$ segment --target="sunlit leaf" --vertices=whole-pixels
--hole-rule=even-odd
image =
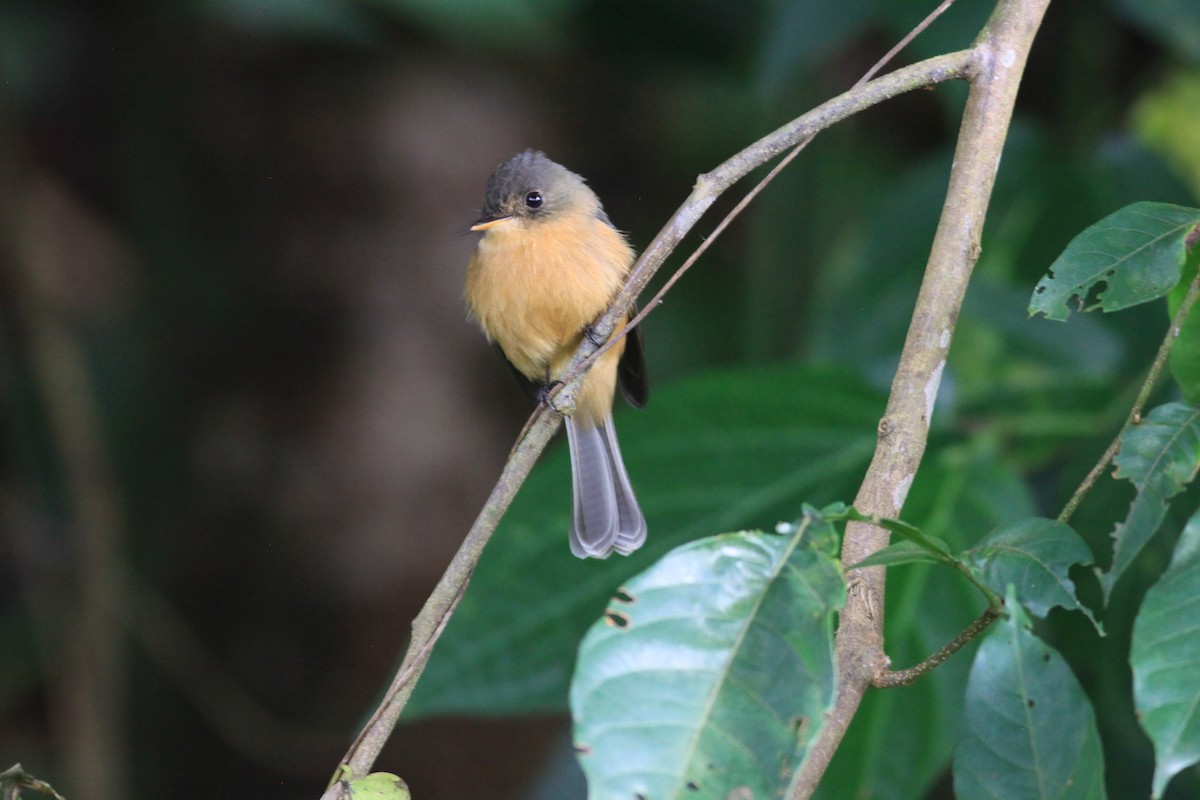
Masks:
[[[711,537],[680,547],[623,586],[584,640],[570,694],[576,746],[593,797],[710,798],[784,796],[834,698],[833,616],[845,598],[838,561],[810,544],[802,533],[790,536],[748,532]]]
[[[1103,755],[1093,709],[1076,678],[1058,653],[1034,635],[1015,594],[1009,593],[1007,618],[996,624],[979,649],[968,680],[962,735],[954,756],[954,789],[957,800],[1009,800],[1013,798],[1039,798],[1061,800],[1100,800],[1105,797]]]
[[[1200,761],[1200,604],[1200,511],[1189,520],[1178,542],[1170,567],[1157,584],[1147,592],[1134,624],[1130,663],[1134,678],[1134,695],[1140,723],[1154,743],[1156,762],[1152,797],[1159,798],[1174,775]]]
[[[1113,535],[1115,541],[1112,564],[1108,572],[1100,573],[1098,577],[1107,599],[1114,585],[1159,527],[1166,513],[1168,501],[1186,487],[1200,467],[1200,409],[1181,403],[1171,403],[1154,408],[1138,425],[1131,426],[1122,437],[1119,453],[1116,457],[1116,477],[1130,480],[1138,491],[1125,520],[1117,525]]]
[[[1156,202],[1139,202],[1125,207],[1094,224],[1073,239],[1035,288],[1029,309],[1031,314],[1041,313],[1052,319],[1066,320],[1073,301],[1077,309],[1114,311],[1163,297],[1179,282],[1186,255],[1185,238],[1200,219],[1200,210]]]
[[[1194,405],[1200,404],[1200,303],[1196,303],[1181,326],[1178,336],[1172,344],[1169,360],[1171,373],[1188,402]],[[1190,287],[1196,276],[1200,255],[1200,242],[1193,247],[1179,285],[1168,296],[1168,312],[1172,320],[1185,299]]]

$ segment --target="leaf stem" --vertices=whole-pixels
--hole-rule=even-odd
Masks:
[[[1140,424],[1142,412],[1168,359],[1171,348],[1180,335],[1184,323],[1200,296],[1200,270],[1198,270],[1183,301],[1178,308],[1126,419],[1120,430],[1099,460],[1076,489],[1058,516],[1058,521],[1067,522],[1090,491],[1103,472],[1118,453],[1122,437],[1130,427]]]
[[[882,670],[873,677],[872,685],[877,688],[889,688],[908,685],[939,666],[983,632],[1000,614],[1000,609],[989,606],[980,616],[948,643],[918,664],[902,670]]]
[[[983,594],[989,605],[988,610],[998,614],[1005,604],[1003,598],[979,579],[968,566],[957,558],[952,558],[946,562],[957,570]]]

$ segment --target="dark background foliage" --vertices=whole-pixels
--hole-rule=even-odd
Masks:
[[[484,181],[499,160],[533,146],[588,177],[615,223],[644,246],[702,173],[764,133],[846,88],[934,4],[915,0],[596,1],[222,0],[155,3],[0,1],[0,386],[6,434],[0,468],[0,767],[18,761],[74,798],[94,797],[92,779],[67,757],[94,728],[72,692],[71,651],[81,587],[97,569],[119,576],[120,613],[106,646],[118,667],[109,698],[116,737],[98,744],[129,797],[316,797],[398,657],[411,619],[485,497],[528,408],[498,359],[466,319],[460,294]],[[1200,167],[1189,131],[1200,130],[1197,13],[1162,2],[1057,0],[1034,49],[943,393],[932,473],[952,477],[983,451],[1044,514],[1053,514],[1116,429],[1167,321],[1161,306],[1058,324],[1023,316],[1031,287],[1077,230],[1132,200],[1196,203]],[[963,91],[957,85],[903,97],[826,133],[763,195],[648,321],[649,361],[656,387],[716,368],[815,362],[886,389],[942,200]],[[524,717],[425,719],[400,730],[380,765],[406,777],[418,798],[559,798],[579,789],[563,714],[542,712]],[[1146,795],[1150,747],[1133,722],[1123,641],[1051,618],[1048,626],[1098,705],[1113,797]],[[962,0],[901,57],[905,61],[969,45],[991,3]],[[116,566],[95,559],[79,535],[93,520],[69,474],[82,451],[115,533]],[[1100,546],[1124,497],[1115,488],[1081,511],[1078,528]],[[1116,594],[1110,630],[1142,591],[1135,575]],[[1161,571],[1169,540],[1142,557],[1146,580]],[[63,430],[62,408],[95,414],[82,430]],[[937,514],[936,491],[915,494],[913,514]]]

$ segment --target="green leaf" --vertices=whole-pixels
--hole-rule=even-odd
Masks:
[[[1093,709],[1076,678],[1059,654],[1031,633],[1028,621],[1014,593],[1008,592],[1008,614],[985,639],[976,656],[967,686],[962,736],[954,756],[954,789],[957,800],[1007,800],[1011,798],[1053,798],[1057,800],[1094,800],[1105,797],[1103,755]]]
[[[909,541],[901,541],[882,548],[866,558],[852,565],[848,565],[847,569],[855,569],[873,566],[892,566],[909,563],[924,562],[942,563],[946,560],[928,549]]]
[[[1200,409],[1181,403],[1171,403],[1154,408],[1139,424],[1126,429],[1121,438],[1120,449],[1115,459],[1117,468],[1115,476],[1132,482],[1138,491],[1125,520],[1117,525],[1113,535],[1115,541],[1112,564],[1109,571],[1097,575],[1107,600],[1116,582],[1159,527],[1166,513],[1168,501],[1186,487],[1200,467]]]
[[[503,714],[566,709],[568,685],[579,642],[619,585],[676,546],[716,531],[773,527],[780,519],[794,519],[804,501],[822,504],[853,495],[875,447],[875,426],[886,402],[883,396],[840,370],[810,368],[720,370],[663,388],[644,411],[619,413],[616,422],[625,461],[649,525],[648,543],[633,556],[602,561],[574,559],[567,545],[571,493],[568,456],[563,445],[546,456],[522,488],[480,562],[468,590],[438,644],[405,712],[406,718],[435,713]]]
[[[1200,511],[1190,518],[1178,542],[1170,567],[1157,584],[1147,592],[1134,624],[1130,662],[1133,670],[1135,703],[1140,723],[1154,744],[1156,759],[1152,797],[1160,798],[1168,783],[1178,772],[1200,761],[1200,648],[1200,534]]]
[[[1073,239],[1035,288],[1029,309],[1030,314],[1042,313],[1050,319],[1065,320],[1070,312],[1069,304],[1075,299],[1080,310],[1115,311],[1165,296],[1179,281],[1186,255],[1185,238],[1200,219],[1200,210],[1163,203],[1139,202],[1125,207],[1094,224]]]
[[[716,536],[681,546],[625,585],[583,641],[571,693],[576,748],[593,797],[708,798],[784,796],[834,698],[835,670],[833,651],[834,615],[845,599],[839,564],[829,555],[809,545],[802,533],[792,537],[746,532]]]
[[[1072,566],[1093,564],[1093,556],[1087,544],[1066,524],[1055,520],[1039,518],[1027,518],[1007,523],[994,530],[977,545],[964,553],[964,558],[979,579],[999,594],[1004,594],[1011,583],[1025,607],[1038,617],[1045,617],[1053,607],[1083,611],[1098,629],[1102,630],[1089,608],[1079,603],[1069,571]]]
[[[354,800],[410,800],[411,795],[405,782],[397,776],[390,773],[379,772],[370,774],[360,779],[352,780],[348,782],[349,796]]]

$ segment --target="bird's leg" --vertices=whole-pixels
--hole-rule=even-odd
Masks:
[[[551,397],[551,393],[556,386],[562,385],[562,381],[550,379],[550,368],[548,363],[545,368],[545,383],[538,389],[538,399],[539,403],[549,406],[552,410],[561,415],[562,413],[554,403]]]

